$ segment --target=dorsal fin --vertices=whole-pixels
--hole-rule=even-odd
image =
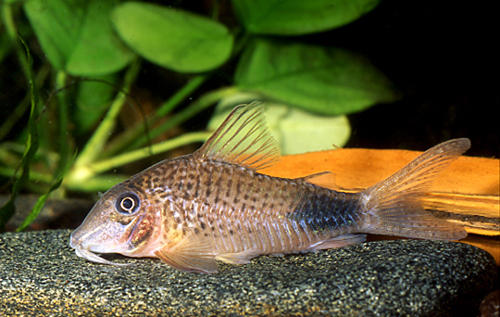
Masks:
[[[196,151],[193,155],[200,159],[210,159],[228,162],[244,166],[256,170],[268,167],[279,160],[280,154],[279,148],[277,142],[271,135],[265,123],[261,105],[257,103],[253,103],[248,105],[242,105],[235,107],[222,124],[210,137],[201,148]]]

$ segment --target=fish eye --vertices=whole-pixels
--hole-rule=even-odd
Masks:
[[[116,210],[121,213],[123,214],[130,215],[134,213],[139,209],[140,204],[139,197],[134,193],[130,192],[128,193],[122,194],[116,201],[115,206]]]

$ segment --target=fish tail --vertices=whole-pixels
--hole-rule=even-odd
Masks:
[[[462,226],[434,217],[422,207],[422,199],[427,193],[432,182],[439,174],[443,170],[470,147],[470,140],[466,138],[459,138],[450,140],[437,145],[423,153],[390,177],[361,192],[360,201],[362,208],[362,231],[368,233],[402,236],[413,238],[419,238],[441,240],[460,240],[468,235]]]

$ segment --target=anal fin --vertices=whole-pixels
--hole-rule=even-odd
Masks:
[[[366,234],[347,234],[341,235],[336,237],[323,240],[314,244],[310,246],[309,250],[317,250],[335,248],[339,248],[344,247],[350,245],[361,243],[366,241]]]

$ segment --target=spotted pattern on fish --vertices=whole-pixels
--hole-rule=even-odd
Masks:
[[[341,247],[364,241],[366,233],[398,235],[409,237],[452,240],[463,238],[466,234],[462,227],[434,218],[419,205],[431,182],[440,172],[470,146],[469,139],[455,139],[439,144],[425,152],[393,175],[363,191],[356,193],[339,192],[309,183],[310,179],[322,173],[295,179],[273,177],[258,172],[264,167],[271,165],[279,159],[279,148],[264,126],[260,108],[251,105],[236,108],[200,149],[192,154],[160,162],[113,187],[100,198],[84,221],[71,235],[70,244],[79,256],[98,263],[115,264],[100,257],[95,253],[116,253],[136,257],[157,257],[175,268],[187,271],[210,273],[217,272],[216,260],[237,264],[247,263],[253,257],[264,254],[285,254]]]
[[[170,174],[169,179],[158,179],[159,184],[151,184],[155,188],[166,185],[170,190],[169,202],[163,210],[175,210],[163,213],[164,227],[170,230],[179,230],[185,233],[189,231],[204,237],[210,237],[217,253],[235,253],[250,248],[260,249],[267,253],[285,253],[298,248],[303,249],[332,235],[328,230],[338,230],[342,228],[342,233],[347,233],[357,228],[353,223],[358,219],[354,195],[341,193],[337,199],[336,193],[300,180],[293,180],[270,177],[226,162],[208,161],[199,162],[189,155],[168,163],[178,167],[175,174]],[[165,165],[157,168],[162,169],[169,167]],[[201,186],[205,187],[204,191],[198,190]],[[331,210],[335,211],[334,215],[328,214]],[[136,179],[138,183],[145,179]],[[174,225],[168,225],[174,219]],[[161,169],[154,172],[161,174]]]

